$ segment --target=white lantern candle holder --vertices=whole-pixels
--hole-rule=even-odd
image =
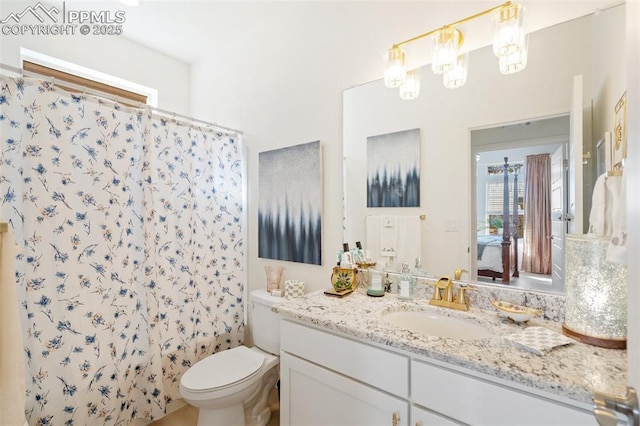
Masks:
[[[565,335],[591,345],[616,349],[626,349],[627,301],[627,266],[606,260],[606,250],[609,242],[609,238],[586,234],[588,235],[566,235],[565,242],[566,261],[565,266],[566,307],[565,318],[562,328]]]

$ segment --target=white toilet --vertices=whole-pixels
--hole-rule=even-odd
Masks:
[[[282,301],[282,298],[270,296],[266,290],[253,290],[250,295],[251,309],[249,313],[251,317],[252,336],[256,347],[250,348],[242,346],[216,353],[199,361],[184,373],[180,382],[180,393],[187,403],[199,408],[198,426],[265,426],[271,418],[271,411],[268,405],[269,394],[278,379],[279,352],[280,348],[279,315],[271,310],[272,306]]]

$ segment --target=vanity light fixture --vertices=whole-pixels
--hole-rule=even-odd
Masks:
[[[524,43],[523,12],[524,8],[518,4],[510,4],[504,6],[497,10],[492,17],[493,27],[493,50],[495,55],[500,57],[512,54],[522,49]]]
[[[406,77],[404,82],[399,88],[399,92],[401,99],[406,100],[411,100],[415,99],[419,96],[420,90],[420,80],[419,69],[415,69],[406,73]]]
[[[444,27],[436,31],[433,35],[432,71],[436,74],[443,74],[451,70],[456,66],[458,55],[458,49],[462,46],[463,38],[461,31],[453,27]]]
[[[462,87],[466,82],[468,70],[468,65],[469,57],[468,53],[463,55],[458,56],[454,67],[443,75],[443,83],[446,88],[455,88]]]
[[[404,83],[406,78],[405,59],[405,53],[397,46],[395,46],[386,52],[385,57],[385,71],[384,78],[386,87],[391,88],[398,88]]]
[[[508,2],[502,4],[393,45],[385,54],[385,70],[384,79],[386,87],[400,89],[402,99],[415,99],[419,90],[419,80],[417,84],[417,90],[411,89],[417,83],[411,81],[402,89],[408,79],[418,77],[417,71],[412,74],[417,77],[410,77],[405,68],[405,55],[401,46],[428,36],[433,36],[433,42],[432,71],[437,74],[443,74],[443,82],[446,88],[457,88],[463,86],[466,81],[468,62],[468,55],[461,55],[459,51],[465,38],[462,33],[456,26],[488,14],[493,13],[493,51],[499,58],[500,71],[504,74],[509,74],[521,71],[526,67],[527,57],[526,37],[524,32],[523,23],[524,6]]]
[[[513,53],[503,56],[499,57],[499,66],[501,73],[506,75],[516,73],[522,70],[526,67],[527,62],[528,50],[528,36],[526,36],[523,46],[521,49]]]

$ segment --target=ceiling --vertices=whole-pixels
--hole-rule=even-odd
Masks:
[[[332,43],[319,43],[326,52],[345,44],[353,46],[370,41],[382,52],[393,44],[494,6],[501,3],[481,0],[471,1],[309,1],[295,0],[280,2],[266,1],[180,1],[143,0],[138,7],[130,7],[116,1],[91,2],[92,10],[126,10],[124,37],[154,49],[189,64],[197,63],[203,57],[237,54],[255,46],[279,43],[283,50],[290,49],[289,42],[302,49],[298,39],[309,40],[326,39]],[[529,32],[588,14],[621,3],[621,0],[529,0],[519,2],[526,7],[525,30]],[[490,17],[484,17],[463,25],[462,29],[465,34],[464,49],[470,50],[490,44]],[[87,8],[87,2],[67,1],[67,8]]]

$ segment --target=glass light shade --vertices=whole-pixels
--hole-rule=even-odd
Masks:
[[[446,88],[457,88],[461,87],[466,83],[468,71],[468,54],[458,56],[455,67],[443,74],[443,83]]]
[[[405,81],[406,76],[405,61],[405,55],[400,47],[394,46],[385,53],[385,71],[384,76],[385,86],[389,88],[399,88]]]
[[[511,74],[519,72],[525,69],[527,64],[528,50],[528,37],[526,37],[525,42],[520,50],[508,55],[499,57],[499,67],[502,74]]]
[[[406,73],[406,79],[403,85],[400,85],[399,92],[401,99],[406,100],[411,100],[415,99],[419,96],[420,90],[420,81],[419,72],[416,70]]]
[[[612,348],[623,348],[626,344],[627,308],[627,266],[611,262],[606,259],[606,253],[610,238],[587,234],[585,235],[566,235],[565,240],[565,252],[566,256],[565,275],[566,296],[565,301],[565,318],[563,326],[564,333],[585,343]]]
[[[500,57],[514,53],[522,49],[525,41],[523,22],[524,7],[517,4],[512,4],[504,7],[497,10],[492,17],[493,27],[493,50],[495,55]]]
[[[452,69],[456,63],[458,55],[458,50],[462,43],[462,33],[454,27],[448,27],[436,31],[433,36],[433,45],[432,68],[433,72],[437,74],[442,74]]]

